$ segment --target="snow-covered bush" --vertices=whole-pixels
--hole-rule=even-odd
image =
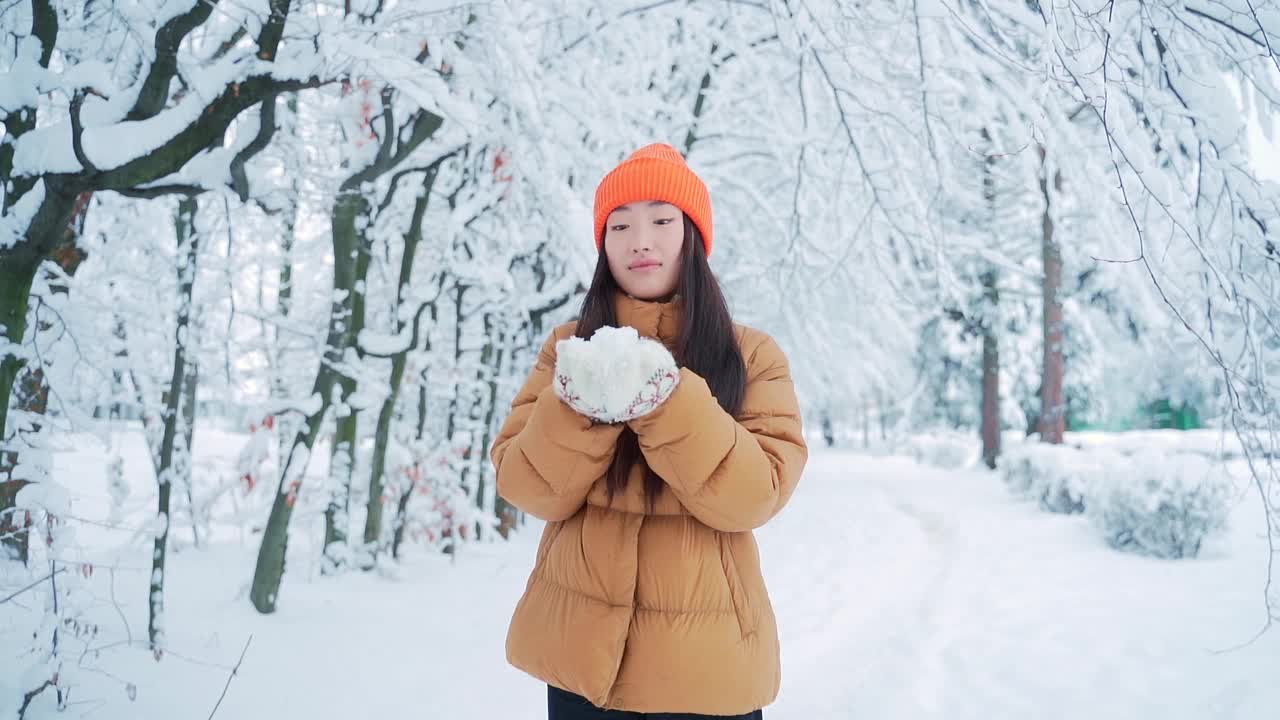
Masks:
[[[1112,547],[1164,558],[1195,557],[1205,537],[1225,526],[1232,489],[1230,480],[1223,466],[1200,455],[1187,453],[1169,454],[1148,450],[1129,456],[1117,456],[1091,489],[1087,515]]]
[[[1205,537],[1225,525],[1232,488],[1223,466],[1198,453],[1179,453],[1150,449],[1128,454],[1097,448],[1080,449],[1070,446],[1028,442],[1010,447],[1001,459],[1002,478],[1014,495],[1037,501],[1043,510],[1060,513],[1085,513],[1111,547],[1165,558],[1195,557]]]
[[[911,436],[904,449],[906,455],[923,464],[927,464],[947,469],[969,467],[977,461],[981,451],[979,441],[976,435],[970,432],[964,433],[946,430],[941,430]]]
[[[1084,512],[1091,482],[1103,471],[1100,455],[1082,451],[1072,446],[1056,445],[1029,441],[1009,448],[999,462],[1003,479],[1014,495],[1037,501],[1042,509],[1052,512],[1068,514]]]
[[[1212,460],[1241,458],[1243,454],[1239,438],[1229,430],[1215,429],[1189,430],[1157,429],[1153,430],[1130,430],[1122,432],[1088,431],[1070,431],[1065,434],[1066,442],[1086,449],[1103,448],[1119,453],[1130,454],[1149,449],[1158,449],[1163,453],[1196,453]]]

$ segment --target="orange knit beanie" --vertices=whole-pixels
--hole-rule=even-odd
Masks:
[[[602,247],[608,215],[622,205],[641,200],[660,200],[679,207],[694,223],[701,233],[706,253],[710,255],[713,243],[712,209],[707,187],[686,164],[679,152],[669,144],[655,143],[639,149],[606,175],[597,187],[594,206],[595,242],[598,250]]]

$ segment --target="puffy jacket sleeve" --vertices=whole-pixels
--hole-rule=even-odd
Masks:
[[[555,395],[552,384],[556,359],[556,343],[572,334],[571,324],[555,329],[541,348],[535,366],[513,401],[511,409],[492,446],[490,456],[496,471],[497,493],[519,509],[547,521],[565,520],[581,507],[592,484],[604,474],[611,461],[622,426],[595,423],[572,410]]]
[[[639,438],[641,449],[650,467],[665,480],[679,500],[698,520],[715,529],[731,533],[759,527],[781,510],[795,489],[808,456],[797,399],[785,355],[773,340],[766,336],[747,357],[748,377],[742,409],[737,419],[723,411],[704,379],[687,368],[682,368],[679,385],[668,400],[652,412],[629,422]]]

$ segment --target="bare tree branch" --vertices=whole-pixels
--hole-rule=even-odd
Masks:
[[[139,199],[155,199],[171,195],[197,195],[210,189],[194,185],[184,184],[164,184],[160,185],[150,185],[143,187],[122,188],[115,191],[124,196]]]
[[[429,173],[436,173],[443,162],[466,151],[468,146],[463,145],[441,156],[426,166],[406,168],[396,172],[391,178],[389,188],[385,196],[374,212],[374,218],[378,217],[390,204],[393,200],[395,192],[399,183],[406,175],[419,172]]]
[[[37,586],[50,579],[56,575],[65,571],[65,567],[58,569],[34,582],[12,593],[6,597],[0,600],[0,604],[7,603],[20,594]]]
[[[290,8],[290,0],[269,0],[269,16],[267,21],[263,26],[257,38],[256,42],[260,49],[258,55],[259,59],[266,61],[273,61],[276,55]]]
[[[59,29],[58,15],[52,4],[51,0],[32,0],[32,35],[40,41],[41,45],[40,67],[48,68],[55,46]]]
[[[263,99],[259,115],[259,127],[256,136],[232,160],[229,168],[232,181],[232,187],[242,202],[249,200],[250,187],[245,168],[247,161],[253,157],[268,145],[276,129],[276,93],[270,93]]]
[[[155,32],[154,55],[149,71],[135,102],[125,119],[131,121],[143,120],[154,116],[164,109],[169,98],[170,82],[177,72],[177,53],[184,38],[208,19],[218,0],[197,0],[189,11],[171,19]]]
[[[77,160],[87,173],[97,173],[98,169],[86,156],[83,146],[83,126],[81,118],[81,111],[85,94],[84,90],[77,90],[71,99],[69,107],[73,152]]]
[[[345,192],[355,189],[365,182],[373,180],[402,162],[443,124],[443,117],[426,110],[420,110],[416,114],[409,130],[409,137],[402,141],[393,153],[384,155],[381,149],[379,153],[379,160],[342,182],[341,190]],[[389,129],[383,130],[389,134],[384,140],[384,146],[394,140],[396,134]]]
[[[1223,19],[1212,15],[1202,10],[1188,5],[1183,8],[1190,14],[1210,21],[1218,25],[1261,47],[1266,47],[1266,44],[1259,40],[1254,36],[1235,26]]]
[[[69,174],[51,174],[45,176],[46,182],[74,190],[93,189],[127,191],[160,179],[177,171],[199,152],[219,144],[228,127],[241,112],[269,95],[300,89],[319,87],[327,83],[314,76],[305,80],[280,80],[266,74],[249,77],[245,81],[228,85],[221,94],[212,100],[201,114],[199,120],[187,126],[162,145],[115,168]]]
[[[211,62],[216,61],[224,57],[248,34],[247,29],[242,25],[234,32],[232,36],[222,43],[209,59]]]
[[[218,700],[210,714],[209,719],[212,720],[215,714],[226,694],[232,680],[236,675],[252,640],[252,635],[250,635],[246,642],[238,661],[229,674],[226,682]]]
[[[1274,50],[1271,44],[1270,39],[1266,31],[1263,27],[1257,13],[1251,0],[1245,0],[1245,2],[1256,25],[1257,25],[1268,54],[1277,70],[1280,71],[1280,59],[1278,59]]]

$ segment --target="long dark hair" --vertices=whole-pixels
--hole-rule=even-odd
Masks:
[[[746,369],[725,298],[709,266],[701,234],[696,225],[685,215],[680,271],[676,292],[683,300],[683,316],[674,354],[676,362],[704,378],[717,401],[726,412],[734,416],[739,413],[745,392]],[[575,334],[588,340],[601,326],[617,326],[615,298],[621,291],[609,268],[606,253],[602,246],[592,282],[583,301]],[[607,472],[606,488],[609,501],[626,486],[630,470],[637,461],[645,466],[644,494],[651,510],[665,482],[645,464],[636,434],[629,428],[624,428]]]

